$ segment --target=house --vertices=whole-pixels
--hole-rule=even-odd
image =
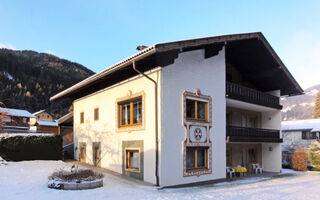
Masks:
[[[45,110],[41,110],[34,113],[33,112],[34,117],[35,115],[37,120],[36,127],[36,129],[37,131],[48,132],[58,133],[58,124],[56,120],[54,120],[54,119],[51,114],[50,114]]]
[[[4,108],[0,107],[0,113],[1,115],[5,115],[5,117],[1,118],[2,123],[3,125],[3,129],[7,131],[16,131],[23,130],[21,131],[29,130],[30,128],[30,126],[34,125],[36,122],[36,117],[26,110],[15,109],[9,108]]]
[[[36,127],[36,130],[39,132],[47,132],[54,133],[58,134],[58,122],[56,121],[47,121],[37,120],[36,125],[35,123]]]
[[[57,94],[50,98],[51,101],[68,97],[73,99],[74,131],[74,150],[75,158],[83,162],[98,166],[163,187],[207,183],[226,179],[226,166],[242,165],[250,169],[252,163],[259,163],[267,172],[281,172],[281,145],[282,139],[280,133],[281,125],[279,97],[285,95],[300,95],[303,91],[262,34],[261,32],[251,33],[227,35],[162,43],[143,48],[137,53]]]
[[[306,120],[284,121],[282,123],[282,135],[283,139],[282,150],[282,160],[283,166],[290,166],[291,161],[291,157],[295,148],[297,147],[301,147],[305,149],[307,149],[313,141],[319,140],[320,136],[320,119],[306,119]]]
[[[59,135],[62,135],[63,139],[64,158],[67,159],[67,158],[72,159],[74,159],[74,148],[73,137],[74,139],[73,130],[73,113],[71,112],[67,114],[58,119],[59,131]]]
[[[39,111],[32,114],[35,116],[36,116],[37,120],[44,121],[53,122],[54,120],[51,114],[50,114],[45,110],[39,110]]]

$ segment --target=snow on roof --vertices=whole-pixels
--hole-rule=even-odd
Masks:
[[[320,130],[320,119],[306,119],[308,120],[303,120],[287,121],[283,121],[282,124],[282,131],[286,131],[303,130],[311,130],[311,132],[319,132]]]
[[[39,113],[45,112],[45,110],[42,110],[38,111],[32,114],[34,115],[41,114]]]
[[[4,108],[0,107],[0,112],[4,112],[8,115],[11,116],[26,117],[31,118],[35,118],[35,116],[31,114],[31,113],[26,110],[13,109],[9,108]]]
[[[37,123],[41,126],[52,126],[57,127],[58,126],[58,122],[56,121],[51,122],[53,121],[44,121],[38,120]]]

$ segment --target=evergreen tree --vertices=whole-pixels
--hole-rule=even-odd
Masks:
[[[313,141],[315,142],[312,142],[308,150],[308,159],[310,162],[313,168],[313,169],[320,170],[320,143],[317,141]]]
[[[320,92],[318,92],[315,100],[315,104],[313,112],[313,118],[320,118]]]

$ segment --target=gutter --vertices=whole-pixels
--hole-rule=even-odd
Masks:
[[[147,75],[137,69],[136,70],[135,60],[133,60],[132,63],[134,71],[135,71],[148,79],[154,83],[155,97],[155,152],[156,156],[155,167],[156,185],[157,186],[159,186],[159,148],[158,131],[158,83],[153,79]]]

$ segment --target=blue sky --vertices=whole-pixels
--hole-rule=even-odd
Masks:
[[[274,1],[270,0],[266,1],[236,1],[200,1],[164,1],[126,1],[122,0],[112,1],[101,1],[95,0],[89,1],[75,0],[35,1],[31,0],[25,1],[0,0],[0,48],[9,48],[23,50],[27,49],[54,54],[58,56],[81,64],[96,72],[100,71],[130,55],[136,52],[135,47],[140,44],[149,45],[161,42],[192,38],[235,33],[260,31],[262,32],[299,83],[304,88],[320,83],[320,13],[320,1]]]

